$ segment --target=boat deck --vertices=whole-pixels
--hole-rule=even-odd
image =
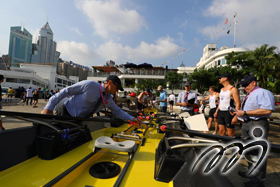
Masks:
[[[51,181],[59,175],[81,160],[92,152],[94,147],[94,141],[101,136],[107,136],[109,137],[113,134],[119,133],[128,128],[127,124],[125,124],[117,128],[107,128],[95,131],[91,133],[93,140],[86,143],[52,160],[43,160],[37,157],[37,156],[8,169],[0,172],[0,176],[1,186],[43,186]],[[144,183],[148,183],[151,186],[172,186],[171,183],[167,183],[159,182],[154,179],[155,161],[155,151],[159,143],[163,136],[163,134],[158,134],[156,128],[149,128],[145,135],[146,141],[142,147],[140,144],[125,175],[119,186],[143,186]],[[82,164],[62,179],[57,182],[54,186],[114,186],[115,183],[119,175],[109,179],[99,179],[92,177],[89,173],[89,169],[94,163],[105,161],[110,161],[116,163],[123,169],[128,158],[123,151],[123,155],[98,152],[98,153],[92,156]]]

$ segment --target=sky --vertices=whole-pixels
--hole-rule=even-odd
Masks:
[[[224,0],[142,0],[138,1],[126,0],[13,0],[6,1],[2,0],[1,5],[0,55],[8,54],[10,27],[23,25],[33,36],[34,43],[41,27],[48,21],[54,35],[54,39],[57,43],[57,50],[61,53],[60,58],[89,67],[94,66],[104,65],[107,60],[113,60],[118,65],[128,62],[139,64],[146,62],[156,66],[161,66],[176,69],[182,62],[187,66],[193,67],[202,56],[204,47],[208,43],[216,43],[219,50],[222,46],[234,47],[234,24],[236,23],[236,46],[248,48],[252,50],[264,44],[280,47],[280,25],[278,21],[280,17],[280,0]],[[237,22],[233,19],[235,14]]]

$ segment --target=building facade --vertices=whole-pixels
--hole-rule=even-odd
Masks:
[[[31,58],[30,56],[32,49],[32,36],[26,29],[21,27],[22,26],[18,26],[16,27],[11,27],[10,32],[9,48],[8,57],[8,66],[11,67],[19,67],[19,64],[22,63],[29,63],[31,62]]]
[[[216,44],[208,44],[204,47],[202,56],[200,59],[199,63],[197,63],[196,68],[200,68],[204,66],[207,69],[211,68],[215,66],[226,66],[227,63],[225,58],[228,54],[232,52],[239,53],[243,53],[249,51],[249,49],[240,47],[238,48],[228,48],[228,46],[224,46],[220,48],[220,50],[217,49]]]
[[[48,22],[43,26],[42,26],[40,30],[38,40],[37,38],[36,44],[33,44],[32,47],[31,63],[44,64],[52,65],[53,66],[57,66],[58,60],[59,60],[60,52],[56,51],[57,45],[57,44],[54,40],[53,42],[53,37],[54,35],[50,27]]]

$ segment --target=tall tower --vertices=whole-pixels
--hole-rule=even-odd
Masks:
[[[42,26],[39,32],[39,36],[36,44],[33,44],[32,51],[31,63],[50,64],[56,66],[56,63],[57,65],[60,54],[60,53],[56,51],[56,47],[57,45],[55,41],[53,41],[53,35],[54,35],[50,27],[48,22],[46,22],[46,24]]]
[[[10,34],[9,46],[8,59],[8,66],[19,67],[20,62],[21,63],[30,63],[30,58],[32,46],[32,36],[26,29],[21,27],[22,26],[19,26],[15,27],[11,27]]]

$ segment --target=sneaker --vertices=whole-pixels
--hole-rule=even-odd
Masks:
[[[0,131],[4,131],[5,129],[3,126],[0,130]]]
[[[214,130],[213,135],[216,135],[218,133],[215,131]]]

